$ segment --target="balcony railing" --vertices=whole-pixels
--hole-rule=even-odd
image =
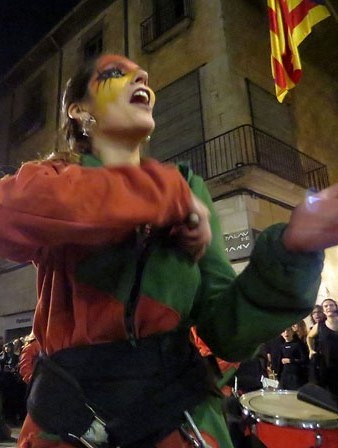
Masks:
[[[150,44],[183,21],[190,23],[193,18],[192,7],[192,0],[185,0],[177,1],[169,0],[162,6],[156,10],[154,14],[149,17],[141,23],[141,36],[142,48],[145,49],[153,50]]]
[[[167,160],[174,162],[184,162],[189,164],[192,169],[206,180],[219,176],[244,166],[254,165],[266,170],[307,189],[311,187],[320,190],[329,185],[328,175],[326,166],[316,160],[266,133],[250,125],[243,125],[178,154]]]

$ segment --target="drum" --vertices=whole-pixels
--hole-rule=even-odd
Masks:
[[[251,421],[250,430],[267,448],[313,448],[317,447],[330,448],[338,448],[338,415],[334,413],[302,401],[298,400],[296,391],[281,390],[271,391],[259,390],[242,395],[240,401],[244,415],[249,416]]]

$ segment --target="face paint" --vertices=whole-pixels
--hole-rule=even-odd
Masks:
[[[115,102],[127,84],[130,84],[134,78],[138,70],[140,70],[139,66],[126,58],[115,55],[106,55],[98,59],[95,71],[89,83],[89,90],[92,96],[95,100],[99,109],[103,112],[109,103]],[[150,103],[152,106],[155,102],[155,95],[153,91],[147,87],[150,93]]]

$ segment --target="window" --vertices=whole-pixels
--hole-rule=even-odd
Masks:
[[[157,99],[154,111],[154,117],[156,124],[155,130],[150,141],[149,150],[150,155],[162,161],[169,160],[175,163],[180,162],[190,165],[197,174],[205,176],[206,163],[205,156],[203,123],[202,110],[199,83],[199,71],[195,70],[162,89],[156,93]],[[183,151],[189,150],[188,153]]]
[[[153,51],[160,46],[172,39],[178,34],[187,28],[190,24],[193,18],[192,9],[192,0],[153,0],[153,14],[141,23],[141,34],[142,48],[146,51]]]
[[[45,83],[46,78],[45,73],[41,73],[29,83],[25,89],[23,96],[24,96],[24,105],[22,114],[10,125],[10,137],[11,143],[19,143],[33,134],[44,126],[46,117],[46,102],[44,97]]]
[[[280,176],[300,185],[306,185],[306,181],[303,167],[301,154],[295,149],[296,143],[295,131],[296,127],[290,106],[286,103],[280,104],[275,97],[258,86],[248,81],[248,87],[253,126],[260,131],[255,132],[255,145],[258,159],[260,166]],[[269,135],[276,138],[269,142]]]
[[[277,138],[290,145],[295,146],[296,141],[295,136],[295,123],[290,106],[286,103],[279,103],[274,95],[271,94],[248,80],[247,82],[251,113],[252,122],[253,126]]]
[[[184,0],[154,0],[154,13],[156,17],[157,21],[156,21],[158,29],[158,34],[162,34],[169,29],[184,17],[185,7]]]
[[[85,61],[93,58],[97,56],[102,53],[103,47],[103,34],[101,29],[100,31],[86,41],[83,46],[83,53],[84,59]]]

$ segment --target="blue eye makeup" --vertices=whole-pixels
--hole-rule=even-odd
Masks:
[[[126,75],[118,68],[114,67],[108,69],[101,71],[103,72],[98,72],[97,81],[99,84],[108,80],[108,79],[115,78],[120,78]]]

